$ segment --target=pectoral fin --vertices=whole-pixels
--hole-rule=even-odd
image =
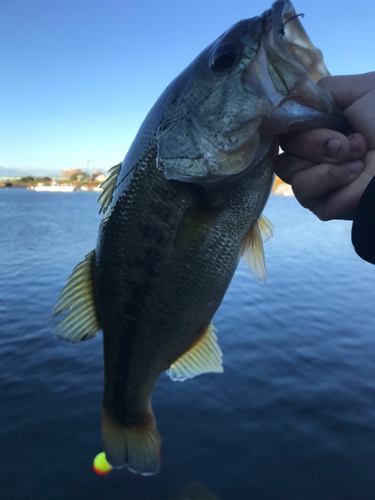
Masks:
[[[71,342],[76,343],[95,337],[101,329],[96,309],[92,277],[95,254],[93,249],[74,269],[72,274],[68,279],[68,283],[61,292],[52,310],[50,320],[70,308],[71,310],[56,326],[53,330],[53,335]]]
[[[272,223],[263,215],[262,214],[258,221],[258,224],[262,239],[263,243],[265,243],[270,239],[273,237],[273,229],[274,227]]]
[[[217,337],[215,334],[215,329],[211,323],[204,334],[198,342],[174,363],[169,368],[166,373],[174,381],[182,381],[204,373],[215,372],[223,372],[222,361],[222,353],[217,341]]]
[[[189,207],[181,220],[176,237],[175,245],[180,254],[185,254],[198,248],[203,244],[208,234],[214,226],[221,209],[220,207],[210,206],[207,202],[206,204],[203,196],[198,196]]]
[[[273,226],[267,218],[261,215],[260,219],[253,224],[245,235],[242,245],[241,253],[244,262],[257,279],[263,284],[265,284],[267,271],[266,273],[265,257],[264,254],[263,243],[272,237],[273,233]]]

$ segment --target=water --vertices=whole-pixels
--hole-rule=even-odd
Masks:
[[[266,244],[268,276],[266,288],[259,284],[241,263],[214,322],[224,356],[224,374],[205,375],[183,383],[173,383],[162,374],[154,392],[153,405],[163,442],[162,469],[156,477],[143,478],[124,471],[115,471],[105,478],[96,476],[91,468],[94,456],[102,450],[100,428],[103,367],[101,336],[79,345],[73,345],[51,337],[52,323],[45,323],[51,308],[72,269],[95,245],[99,217],[96,193],[38,193],[17,189],[0,189],[0,330],[0,450],[1,497],[5,499],[97,499],[162,500],[193,481],[200,481],[224,500],[373,500],[375,496],[375,286],[375,268],[357,257],[350,244],[350,223],[342,221],[323,223],[297,205],[294,199],[271,197],[265,213],[275,225],[275,237]]]

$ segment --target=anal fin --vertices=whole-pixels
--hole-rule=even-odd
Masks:
[[[53,335],[71,342],[76,343],[95,337],[101,329],[97,313],[93,285],[93,270],[95,255],[94,249],[86,255],[84,260],[77,265],[68,279],[68,283],[61,292],[53,308],[49,319],[52,319],[70,308],[72,309],[53,329]]]
[[[204,373],[216,372],[223,373],[222,360],[222,353],[217,341],[217,337],[215,334],[215,329],[211,322],[204,334],[196,344],[186,352],[174,363],[170,367],[166,372],[169,377],[174,381],[182,381]]]

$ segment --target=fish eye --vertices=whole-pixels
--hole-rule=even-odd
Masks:
[[[232,67],[236,64],[239,59],[241,54],[239,48],[235,44],[231,43],[227,43],[217,47],[211,55],[209,62],[209,66],[211,70],[215,72],[219,72],[224,71]]]

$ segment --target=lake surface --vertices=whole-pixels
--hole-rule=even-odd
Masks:
[[[51,337],[51,330],[57,321],[45,322],[52,307],[73,268],[95,245],[99,221],[97,193],[39,193],[18,189],[0,189],[0,450],[0,497],[8,500],[19,499],[162,500],[194,481],[199,481],[225,500],[375,500],[375,267],[363,261],[355,254],[350,241],[351,224],[344,221],[322,223],[298,205],[294,198],[271,197],[264,213],[275,225],[274,238],[265,245],[268,277],[264,288],[241,263],[214,321],[224,357],[224,373],[204,375],[183,383],[173,383],[163,373],[154,391],[153,406],[163,443],[162,468],[155,477],[140,477],[125,471],[112,471],[107,477],[99,477],[92,471],[92,460],[101,450],[101,402],[103,382],[102,335],[77,346]]]

